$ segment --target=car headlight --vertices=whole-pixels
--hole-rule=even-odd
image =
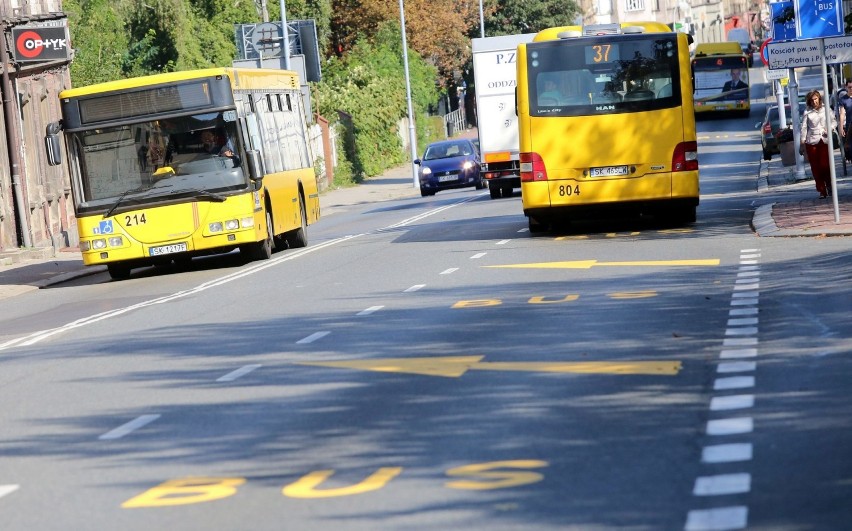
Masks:
[[[474,167],[474,163],[471,161],[465,161],[463,165],[463,169],[465,170],[469,170],[473,168]]]
[[[431,168],[427,167],[423,167],[422,170],[422,174],[425,175],[430,175],[432,172]]]

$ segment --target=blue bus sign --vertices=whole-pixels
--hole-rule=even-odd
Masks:
[[[796,16],[796,38],[803,39],[818,38],[840,36],[844,34],[844,26],[840,0],[795,0]]]
[[[796,39],[796,27],[795,10],[792,0],[769,3],[772,26],[772,40],[776,42],[792,40]]]

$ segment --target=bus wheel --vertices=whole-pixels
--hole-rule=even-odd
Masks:
[[[668,217],[674,222],[683,224],[694,223],[697,219],[695,206],[683,206],[681,207],[677,207],[668,212]]]
[[[501,189],[502,196],[503,198],[507,198],[512,197],[513,193],[513,187],[511,186],[506,186]]]
[[[501,190],[499,187],[495,186],[489,185],[489,191],[491,199],[497,199],[501,197]]]
[[[305,207],[300,194],[299,199],[299,203],[301,220],[301,224],[299,228],[289,232],[286,237],[287,243],[289,248],[302,248],[307,246],[307,220]]]
[[[540,222],[539,220],[530,216],[528,219],[528,225],[530,233],[540,233],[545,232],[549,228],[549,224]]]
[[[266,215],[267,237],[262,241],[240,247],[241,252],[246,254],[252,260],[266,260],[272,257],[273,237],[272,219],[268,209]]]
[[[129,278],[131,270],[130,266],[122,263],[111,263],[107,265],[108,272],[112,280],[124,280]]]

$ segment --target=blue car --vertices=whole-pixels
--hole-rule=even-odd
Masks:
[[[414,160],[415,164],[420,165],[419,176],[421,193],[423,197],[434,195],[437,191],[456,188],[474,187],[478,190],[485,187],[480,175],[480,162],[478,149],[470,139],[456,139],[436,142],[427,146],[423,158]]]

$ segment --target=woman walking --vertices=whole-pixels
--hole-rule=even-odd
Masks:
[[[830,130],[826,125],[825,111],[823,107],[823,99],[818,90],[811,90],[806,97],[806,103],[807,107],[802,117],[801,132],[801,144],[806,152],[817,190],[822,198],[832,194],[830,175],[830,168],[828,148],[828,133],[836,127],[835,120],[832,113],[831,119],[832,123]]]

